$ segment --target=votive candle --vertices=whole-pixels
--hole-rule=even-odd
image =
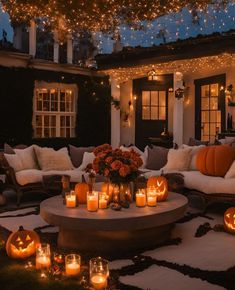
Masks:
[[[67,276],[75,276],[79,274],[80,273],[81,263],[81,257],[79,255],[75,254],[70,254],[65,257],[65,272]]]
[[[108,200],[106,195],[105,193],[101,193],[99,196],[99,209],[106,209],[108,204]]]
[[[93,212],[97,211],[98,209],[98,203],[99,205],[98,196],[98,192],[94,191],[90,192],[92,193],[88,192],[87,197],[87,210]]]
[[[36,250],[36,269],[42,269],[46,268],[48,269],[51,265],[50,249],[50,245],[48,244],[39,244]]]
[[[139,207],[145,207],[146,205],[146,195],[144,190],[139,190],[136,194],[136,206]]]
[[[76,206],[76,195],[74,191],[72,191],[66,195],[66,207],[71,208],[77,207]]]

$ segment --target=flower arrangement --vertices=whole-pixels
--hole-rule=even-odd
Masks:
[[[138,177],[139,173],[139,168],[143,163],[143,162],[139,154],[132,149],[131,151],[124,151],[120,149],[113,149],[111,145],[107,144],[103,144],[95,148],[94,151],[95,158],[93,162],[92,166],[95,172],[108,178],[113,183],[119,184],[123,183],[127,183],[133,181]]]

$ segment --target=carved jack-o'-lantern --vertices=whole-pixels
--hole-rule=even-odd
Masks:
[[[227,231],[233,234],[235,234],[235,207],[230,207],[232,208],[227,209],[224,214],[224,226]]]
[[[150,187],[154,187],[156,189],[157,195],[157,201],[165,201],[167,199],[168,195],[168,183],[166,178],[162,176],[159,176],[155,177],[150,177],[148,180],[147,185],[148,189]]]
[[[24,259],[34,254],[36,250],[36,246],[40,243],[40,239],[38,235],[35,231],[28,230],[24,230],[22,226],[20,226],[18,231],[17,232],[13,232],[9,237],[6,244],[6,250],[9,257],[20,259]]]

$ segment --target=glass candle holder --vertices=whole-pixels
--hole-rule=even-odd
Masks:
[[[70,192],[66,193],[66,198],[65,196],[66,200],[66,207],[71,208],[77,207],[76,206],[76,196],[75,191],[71,190]]]
[[[140,189],[136,194],[136,206],[139,207],[145,207],[146,205],[146,193],[144,189]]]
[[[99,194],[99,209],[106,209],[108,205],[108,198],[110,198],[106,195],[107,194],[103,192]]]
[[[36,249],[36,269],[49,269],[51,265],[51,260],[50,245],[48,244],[39,244]]]
[[[94,212],[98,210],[99,201],[98,198],[98,192],[94,191],[90,192],[88,192],[87,195],[87,210],[91,212]]]
[[[156,189],[148,189],[147,192],[147,205],[150,206],[156,206],[157,204],[157,193]]]
[[[90,260],[89,266],[91,267],[89,268],[90,274],[90,282],[94,289],[103,289],[107,287],[108,282],[109,272],[108,261],[99,257],[98,257]]]
[[[81,265],[81,259],[80,255],[74,254],[70,254],[65,257],[65,272],[67,276],[75,276],[79,274],[80,273]]]

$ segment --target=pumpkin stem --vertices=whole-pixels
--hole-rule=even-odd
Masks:
[[[23,231],[24,229],[22,225],[20,227],[19,225],[19,230],[17,231]]]
[[[82,183],[86,183],[86,181],[84,175],[82,175]]]

